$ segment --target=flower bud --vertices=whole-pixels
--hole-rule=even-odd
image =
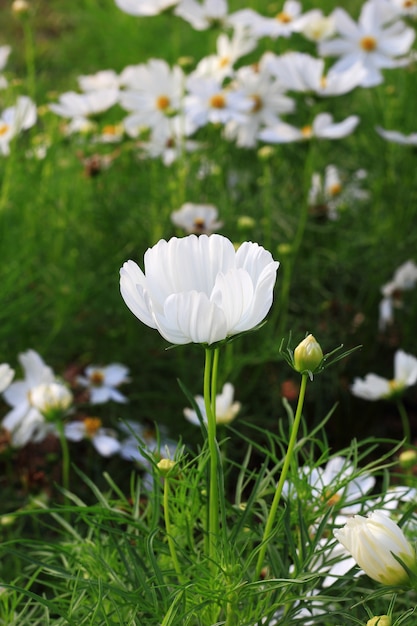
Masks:
[[[174,471],[175,465],[176,467],[176,462],[172,460],[166,458],[162,458],[158,463],[157,465],[158,469],[162,476],[167,477],[172,475]]]
[[[368,620],[366,626],[391,626],[392,622],[391,617],[387,615],[383,615],[379,616],[375,616]]]
[[[294,369],[301,373],[308,371],[314,373],[322,361],[323,357],[323,353],[319,343],[318,343],[311,333],[300,343],[294,351]]]
[[[56,381],[54,382],[41,384],[35,387],[30,391],[29,400],[31,405],[43,414],[48,421],[53,421],[62,415],[71,405],[73,398],[71,391],[62,383]]]
[[[417,572],[417,561],[415,552],[398,525],[382,511],[375,511],[366,518],[357,514],[349,519],[344,527],[334,532],[336,538],[354,558],[359,566],[370,578],[384,585],[406,585],[410,583],[408,570]]]
[[[411,450],[406,450],[401,453],[399,457],[399,463],[401,468],[404,469],[410,469],[416,466],[417,464],[417,452],[414,450],[409,449]]]

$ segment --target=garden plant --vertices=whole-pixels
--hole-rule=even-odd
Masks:
[[[414,103],[417,97],[417,0],[321,0],[70,0],[13,0],[0,7],[0,193],[1,289],[0,424],[0,626],[187,626],[393,626],[417,624],[417,126]]]

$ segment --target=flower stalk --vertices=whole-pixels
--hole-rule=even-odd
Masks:
[[[262,569],[267,547],[272,534],[273,524],[274,526],[278,505],[282,494],[283,488],[293,456],[295,444],[296,444],[298,431],[301,420],[307,383],[309,376],[307,372],[303,372],[302,375],[299,395],[296,412],[293,423],[289,442],[280,477],[274,496],[265,527],[261,546],[258,557],[256,572],[256,577],[259,578]]]

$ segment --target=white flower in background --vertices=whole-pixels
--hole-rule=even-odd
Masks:
[[[170,67],[164,60],[156,59],[151,59],[145,64],[129,68],[129,72],[122,73],[121,79],[123,83],[129,80],[130,88],[120,92],[120,104],[123,108],[132,113],[123,121],[129,136],[138,136],[145,127],[158,132],[159,136],[168,137],[170,129],[169,119],[180,110],[184,92],[184,75],[182,69],[178,66]]]
[[[332,14],[326,17],[320,9],[313,9],[303,14],[297,21],[298,31],[307,39],[313,42],[318,42],[329,38],[335,34],[335,23]]]
[[[362,170],[358,170],[352,177],[351,180],[346,181],[339,168],[333,165],[329,165],[325,167],[324,177],[319,173],[313,173],[311,185],[309,192],[308,200],[311,211],[315,214],[334,220],[339,217],[338,209],[345,204],[354,203],[365,200],[369,197],[369,193],[361,188],[360,184],[366,174]]]
[[[272,126],[280,122],[279,114],[294,112],[295,102],[285,94],[285,90],[281,82],[274,78],[264,67],[261,60],[259,67],[247,66],[239,68],[235,74],[234,87],[251,101],[252,105],[246,112],[245,116],[241,119],[232,119],[225,125],[225,138],[236,140],[238,147],[255,147],[257,143],[257,134],[261,126]]]
[[[113,70],[109,69],[110,70],[103,70],[91,75],[82,75],[78,77],[78,83],[81,90],[85,92],[95,91],[99,91],[103,89],[119,89],[119,78],[117,73]]]
[[[232,36],[230,37],[223,33],[218,36],[216,44],[216,54],[210,55],[201,59],[191,76],[199,76],[213,78],[221,82],[225,78],[233,75],[235,63],[242,57],[254,50],[257,44],[257,39],[253,37],[247,29],[238,26],[234,30]]]
[[[311,92],[320,96],[334,96],[347,93],[360,85],[367,72],[362,63],[358,62],[345,70],[337,70],[330,68],[325,74],[325,63],[323,59],[317,58],[305,53],[297,52],[289,52],[278,56],[268,51],[264,56],[266,66],[270,72],[280,80],[286,89],[301,92]]]
[[[4,69],[7,63],[7,61],[11,51],[11,47],[7,45],[2,45],[4,46],[0,46],[0,71],[1,73]],[[4,89],[8,86],[8,82],[6,78],[0,73],[0,89]]]
[[[198,204],[187,202],[178,210],[171,213],[171,220],[174,225],[185,230],[187,233],[206,234],[210,234],[222,227],[223,222],[218,221],[218,210],[214,205],[208,204]]]
[[[22,447],[30,441],[38,442],[44,439],[48,433],[55,432],[55,425],[46,421],[44,416],[38,407],[32,404],[30,396],[37,394],[36,389],[56,382],[56,378],[51,368],[46,365],[38,353],[32,350],[20,354],[18,358],[24,373],[24,379],[13,382],[3,393],[4,400],[13,408],[3,417],[2,426],[11,433],[11,444],[16,447]]]
[[[49,104],[49,109],[59,116],[70,120],[65,130],[66,134],[81,133],[88,133],[96,130],[96,124],[89,117],[105,112],[117,103],[119,96],[119,89],[114,87],[88,91],[84,93],[67,92],[60,95],[58,103],[53,103]]]
[[[10,384],[14,376],[14,371],[8,364],[4,363],[3,363],[1,364],[0,365],[0,393],[4,391]]]
[[[400,308],[403,304],[403,292],[414,288],[417,283],[417,266],[411,259],[400,266],[395,272],[392,280],[382,286],[381,290],[383,297],[379,306],[379,330],[384,331],[388,325],[392,324],[394,320],[394,308]]]
[[[362,5],[361,13],[357,24],[343,8],[337,8],[333,13],[336,29],[340,36],[331,40],[319,42],[319,56],[340,56],[339,60],[333,67],[337,70],[346,70],[359,61],[365,66],[367,73],[361,83],[363,87],[375,86],[383,82],[383,76],[380,69],[400,67],[409,62],[405,55],[409,52],[415,38],[415,31],[400,20],[393,21],[399,14],[384,0],[369,0]]]
[[[399,15],[413,17],[417,16],[417,0],[388,0],[389,4],[393,6],[396,11],[398,11]]]
[[[385,513],[381,511],[374,511],[366,517],[356,515],[348,520],[344,527],[334,531],[335,538],[348,550],[359,566],[370,578],[384,585],[406,585],[409,581],[409,575],[397,558],[401,560],[410,570],[417,571],[416,553],[398,525]]]
[[[91,404],[101,404],[112,400],[119,403],[125,403],[129,400],[116,388],[122,384],[130,382],[129,373],[129,368],[119,363],[115,363],[105,366],[91,365],[85,368],[85,376],[77,376],[77,382],[82,386],[88,389],[90,397]]]
[[[149,158],[160,158],[165,166],[169,166],[179,158],[185,154],[195,152],[201,148],[202,143],[186,138],[194,129],[189,120],[181,115],[168,118],[168,123],[162,130],[158,127],[154,129],[149,141],[141,141],[140,145],[141,153],[140,157]],[[125,129],[128,135],[135,136],[138,131],[137,127],[130,128],[130,121],[125,118]]]
[[[133,314],[146,325],[159,331],[166,340],[174,344],[200,343],[209,345],[245,331],[251,330],[265,318],[272,304],[274,286],[279,263],[274,261],[271,254],[256,243],[245,242],[236,250],[230,240],[218,234],[197,236],[192,234],[180,239],[174,237],[168,241],[162,240],[146,251],[144,259],[144,273],[134,261],[127,261],[120,270],[120,284],[122,297]]]
[[[35,103],[28,96],[19,96],[16,101],[16,105],[6,108],[0,116],[0,153],[7,156],[10,152],[10,143],[12,139],[22,131],[30,128],[35,125],[37,118],[37,112]]]
[[[221,393],[216,395],[216,424],[221,425],[228,424],[234,420],[241,408],[241,402],[234,402],[234,386],[230,383],[225,383]],[[196,411],[193,409],[185,408],[183,412],[186,419],[194,425],[200,425],[200,421]],[[199,395],[194,397],[204,423],[208,423],[204,400],[203,396]]]
[[[363,504],[363,498],[375,487],[376,479],[368,472],[364,472],[358,469],[347,459],[341,456],[335,456],[327,462],[326,467],[310,467],[305,465],[300,468],[300,477],[299,482],[285,482],[283,494],[287,497],[293,498],[306,499],[310,502],[317,502],[320,507],[323,503],[334,508],[337,517],[351,515],[361,511]]]
[[[178,0],[114,0],[118,8],[127,13],[134,16],[152,16],[157,15],[169,8],[177,4]]]
[[[199,31],[207,29],[211,27],[225,24],[228,12],[227,0],[203,0],[201,3],[196,0],[179,0],[174,12],[174,14],[189,22],[194,29]]]
[[[398,131],[392,130],[386,130],[380,127],[376,127],[376,131],[381,137],[390,142],[396,143],[402,145],[408,145],[417,146],[417,132],[406,135]]]
[[[87,417],[82,420],[67,423],[64,428],[65,436],[70,441],[78,442],[84,439],[88,439],[101,456],[108,457],[120,451],[121,445],[114,431],[103,427],[101,419],[94,417]]]
[[[316,116],[311,125],[307,125],[301,128],[298,128],[284,122],[280,122],[274,126],[263,129],[258,133],[258,138],[267,143],[287,143],[308,140],[314,137],[322,139],[339,139],[351,134],[359,123],[359,117],[355,115],[351,115],[340,123],[334,123],[332,114],[327,113],[321,113]]]
[[[253,105],[253,101],[249,98],[241,91],[230,88],[223,88],[217,79],[197,76],[190,76],[187,81],[187,94],[185,98],[185,113],[191,126],[196,129],[204,126],[208,123],[221,124],[225,124],[232,120],[243,122],[245,121],[245,114]]]
[[[404,392],[406,388],[414,385],[417,381],[417,358],[400,350],[396,350],[394,357],[394,378],[389,380],[373,373],[367,374],[364,379],[359,378],[355,378],[351,387],[352,394],[363,399],[373,401],[392,398]]]
[[[273,17],[269,18],[262,15],[251,9],[243,9],[234,13],[229,16],[229,23],[246,27],[257,38],[268,36],[272,38],[283,37],[290,37],[292,33],[300,31],[299,19],[301,16],[301,3],[296,0],[286,0],[283,5],[282,10]]]
[[[47,420],[52,420],[56,417],[62,417],[71,405],[73,400],[73,396],[71,392],[65,384],[57,380],[41,384],[28,391],[29,400],[31,405],[40,411]]]

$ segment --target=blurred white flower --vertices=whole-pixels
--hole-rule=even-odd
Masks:
[[[171,220],[175,226],[184,229],[187,233],[204,234],[210,234],[222,227],[223,222],[218,221],[218,210],[214,205],[208,204],[198,204],[187,202],[178,210],[171,213]]]
[[[163,125],[163,128],[159,127],[154,128],[151,136],[148,141],[141,141],[139,146],[140,150],[139,158],[161,158],[164,165],[168,167],[179,158],[183,156],[187,153],[191,153],[200,149],[202,144],[186,137],[195,129],[184,116],[180,115],[167,119],[167,125]],[[135,136],[139,130],[136,125],[133,118],[125,118],[124,123],[127,134],[131,136]]]
[[[62,117],[73,119],[84,119],[96,114],[106,111],[117,103],[119,96],[119,89],[114,88],[104,88],[97,90],[92,90],[85,93],[77,93],[73,91],[63,93],[59,96],[58,103],[49,103],[49,110]]]
[[[334,96],[344,94],[356,88],[362,81],[366,74],[366,70],[360,61],[345,70],[330,68],[325,74],[325,63],[323,59],[313,57],[309,54],[298,52],[288,52],[279,56],[269,52],[264,55],[266,68],[280,80],[283,86],[287,89],[299,92],[312,92],[319,96]]]
[[[394,8],[394,9],[398,11],[399,15],[405,16],[416,17],[417,15],[417,0],[387,0]]]
[[[307,125],[301,128],[298,128],[284,122],[280,122],[273,126],[262,129],[258,134],[258,138],[267,143],[287,143],[308,140],[314,137],[325,139],[339,139],[351,134],[359,123],[359,118],[353,114],[340,123],[334,123],[332,114],[326,113],[321,113],[316,116],[311,125]]]
[[[78,77],[78,83],[81,90],[85,92],[94,91],[98,91],[104,89],[118,89],[120,80],[118,74],[114,70],[108,69],[110,70],[103,70],[91,75],[82,75]]]
[[[413,571],[417,570],[417,561],[415,552],[398,525],[385,513],[381,511],[374,511],[366,517],[356,515],[348,520],[343,528],[334,531],[335,537],[351,554],[359,566],[370,578],[384,585],[406,585],[409,581],[409,574],[397,559],[401,560],[405,566]]]
[[[381,137],[390,142],[397,143],[403,145],[417,145],[417,132],[406,135],[398,131],[392,130],[386,130],[380,127],[376,127],[376,131]]]
[[[178,0],[115,0],[116,5],[123,11],[131,15],[138,16],[152,16],[160,14],[164,10],[177,4]]]
[[[244,114],[253,107],[253,101],[249,98],[240,90],[234,89],[231,87],[223,88],[220,82],[214,78],[209,78],[195,75],[189,77],[187,81],[187,94],[185,97],[185,113],[192,127],[196,129],[204,126],[208,123],[221,124],[225,124],[231,120],[235,120],[239,122],[244,122],[246,118]]]
[[[9,56],[11,51],[11,47],[7,45],[2,45],[4,46],[0,46],[0,72],[2,72],[6,65]],[[8,82],[4,75],[0,73],[0,89],[4,89],[8,86]]]
[[[274,39],[280,37],[290,37],[292,33],[300,30],[299,20],[301,17],[301,12],[302,8],[301,3],[296,0],[286,0],[282,6],[282,10],[273,17],[266,17],[251,9],[243,9],[231,14],[228,21],[233,25],[238,25],[246,27],[257,38],[268,36]]]
[[[417,381],[417,359],[414,355],[407,354],[402,350],[396,350],[394,357],[394,378],[389,380],[373,373],[367,374],[364,379],[359,378],[355,378],[351,387],[352,394],[363,399],[373,401],[392,398],[404,392],[406,388],[414,385]]]
[[[62,417],[64,412],[71,406],[73,400],[73,396],[71,392],[65,384],[57,380],[40,384],[28,391],[29,401],[31,405],[40,411],[47,420],[57,417]]]
[[[102,422],[99,418],[93,417],[87,417],[82,420],[66,423],[64,429],[65,437],[71,441],[77,442],[83,439],[89,439],[97,451],[104,457],[108,457],[120,451],[121,445],[114,431],[110,429],[102,427]]]
[[[216,395],[216,424],[221,425],[228,424],[234,420],[241,408],[240,402],[234,402],[234,386],[230,383],[225,383],[221,393]],[[183,412],[186,419],[194,425],[200,425],[200,421],[196,411],[186,407]],[[207,417],[204,400],[203,396],[198,395],[194,398],[204,423],[207,423]]]
[[[350,180],[346,180],[339,168],[331,164],[325,167],[324,177],[319,173],[315,172],[312,176],[312,180],[308,198],[310,209],[313,213],[319,216],[325,216],[332,220],[338,219],[339,215],[338,209],[343,205],[365,200],[369,197],[369,193],[365,190],[361,188],[360,183],[363,178],[361,171],[355,173]]]
[[[319,42],[319,56],[340,56],[333,69],[347,69],[359,61],[365,66],[367,73],[360,84],[364,87],[374,86],[383,82],[383,76],[380,69],[400,67],[409,62],[405,55],[409,52],[415,38],[415,31],[404,24],[398,17],[398,12],[384,0],[369,0],[363,4],[359,19],[357,24],[343,8],[337,8],[333,13],[336,30],[340,36],[330,40]]]
[[[417,266],[412,260],[408,260],[397,268],[391,281],[383,285],[381,289],[383,297],[379,305],[379,329],[383,332],[394,320],[394,309],[403,307],[403,292],[414,288],[417,283]]]
[[[119,363],[114,363],[107,366],[90,365],[85,368],[85,376],[77,376],[77,382],[82,386],[88,389],[90,397],[91,404],[101,404],[112,400],[119,403],[124,403],[128,402],[127,398],[116,388],[122,384],[130,382],[129,373],[129,368]]]
[[[11,444],[16,447],[22,447],[30,441],[42,441],[48,433],[56,431],[53,422],[47,422],[40,409],[31,403],[31,396],[35,391],[37,387],[51,384],[56,382],[56,378],[51,368],[46,365],[38,353],[33,350],[20,354],[18,358],[24,373],[24,379],[12,383],[4,392],[3,396],[5,400],[12,408],[4,417],[2,423],[3,427],[11,433]]]
[[[335,24],[332,14],[326,17],[320,9],[313,9],[303,14],[297,21],[298,32],[299,32],[310,41],[317,42],[327,39],[335,34]]]
[[[257,142],[257,134],[261,126],[272,126],[279,123],[279,114],[294,112],[295,102],[285,94],[284,86],[266,70],[262,59],[258,67],[250,66],[241,67],[236,71],[233,86],[251,101],[251,107],[247,109],[243,117],[235,118],[226,123],[224,131],[225,137],[229,139],[235,139],[238,147],[255,147]]]
[[[151,59],[145,64],[126,68],[121,75],[121,81],[129,84],[128,88],[120,93],[120,105],[131,114],[124,121],[126,130],[130,136],[137,136],[145,128],[149,128],[153,131],[157,131],[159,136],[167,138],[170,130],[169,119],[180,111],[184,92],[184,75],[182,69],[178,66],[170,67],[163,59]]]
[[[16,105],[6,108],[0,116],[0,153],[6,156],[10,153],[10,143],[12,139],[22,131],[30,128],[35,125],[37,118],[37,112],[35,103],[27,96],[19,96],[16,101]]]
[[[10,384],[14,376],[14,371],[7,363],[4,363],[0,364],[0,393],[4,391]]]
[[[219,26],[226,23],[228,8],[226,0],[203,0],[201,3],[196,0],[179,0],[174,12],[174,14],[189,22],[195,30],[206,30],[214,25]]]
[[[253,37],[247,29],[237,26],[230,37],[223,33],[218,36],[216,44],[216,54],[210,55],[201,59],[191,76],[197,76],[213,78],[221,82],[227,77],[232,76],[234,72],[234,65],[241,57],[249,53],[255,49],[257,43],[257,39]]]
[[[120,272],[121,294],[130,310],[145,324],[158,330],[165,339],[174,344],[200,343],[209,345],[253,328],[263,320],[271,307],[278,263],[274,261],[271,254],[256,243],[245,242],[236,251],[231,241],[218,234],[197,236],[193,234],[180,239],[174,237],[168,241],[162,240],[146,251],[144,259],[145,273],[132,261],[125,262]]]

